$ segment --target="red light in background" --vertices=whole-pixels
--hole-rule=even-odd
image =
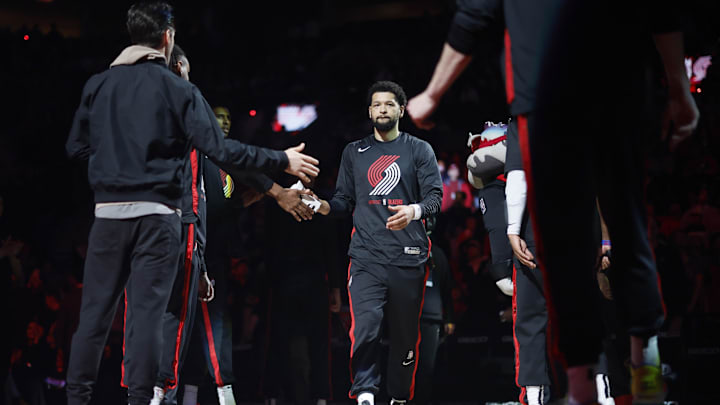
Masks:
[[[251,117],[255,117],[257,115],[257,111],[255,109],[251,109],[249,112],[249,114]]]
[[[29,35],[25,34],[23,37],[24,40],[27,41],[29,40]]]

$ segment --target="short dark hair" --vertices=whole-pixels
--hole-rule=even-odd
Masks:
[[[165,31],[174,27],[173,7],[164,2],[158,1],[152,1],[133,4],[128,11],[127,16],[126,25],[133,44],[146,45],[155,48],[159,47],[162,43],[162,38]]]
[[[407,103],[407,97],[402,87],[396,83],[391,81],[378,81],[371,86],[368,91],[367,98],[368,105],[370,105],[372,101],[372,97],[374,93],[381,92],[390,92],[394,94],[397,102],[402,106],[405,106]]]
[[[171,53],[169,66],[172,71],[180,76],[180,72],[176,70],[177,63],[180,62],[183,57],[187,58],[186,54],[179,45],[175,44]]]

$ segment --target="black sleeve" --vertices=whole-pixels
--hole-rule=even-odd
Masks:
[[[355,196],[353,172],[353,165],[351,153],[352,149],[349,144],[344,149],[337,178],[335,194],[329,202],[330,208],[330,215],[337,217],[349,215],[353,213],[355,206]]]
[[[417,177],[422,199],[422,201],[418,203],[422,210],[422,219],[440,212],[443,193],[442,181],[439,169],[435,155],[430,144],[424,141],[419,141],[416,145],[415,155]]]
[[[82,94],[80,104],[75,114],[69,136],[66,145],[66,151],[69,158],[74,159],[88,159],[90,154],[89,139],[89,104],[92,97],[89,87],[90,87],[91,78],[86,84]]]
[[[244,171],[240,172],[233,172],[232,174],[234,179],[235,179],[239,182],[251,187],[255,190],[261,193],[265,193],[272,187],[275,182],[270,178],[264,174],[256,172],[248,171]]]
[[[454,16],[448,33],[447,42],[451,47],[461,53],[468,55],[472,53],[482,36],[490,32],[493,28],[503,24],[502,7],[502,0],[457,0],[457,10]]]
[[[517,120],[512,120],[508,125],[506,143],[507,144],[506,157],[504,173],[506,176],[510,171],[517,170],[523,170],[522,153],[519,144],[519,137],[517,124]]]
[[[249,145],[230,139],[226,139],[218,124],[212,109],[196,87],[190,87],[191,94],[185,105],[182,117],[186,133],[189,137],[192,144],[220,167],[229,172],[235,170],[251,169],[267,171],[275,171],[284,170],[288,164],[287,155],[282,151],[273,150]]]

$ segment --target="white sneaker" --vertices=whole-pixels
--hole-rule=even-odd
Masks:
[[[164,389],[160,387],[155,386],[153,390],[153,397],[150,402],[150,405],[160,405],[162,402],[164,398]]]
[[[595,377],[596,381],[597,391],[597,400],[599,405],[615,405],[614,399],[610,395],[610,390],[609,379],[607,375],[601,374],[597,374]]]
[[[358,395],[357,400],[357,404],[360,405],[375,405],[374,402],[374,394],[370,392],[363,392]]]
[[[219,405],[236,405],[231,385],[225,385],[217,388],[218,395]]]

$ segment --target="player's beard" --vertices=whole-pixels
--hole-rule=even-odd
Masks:
[[[398,121],[398,118],[394,118],[390,117],[387,121],[379,122],[377,118],[372,122],[374,128],[381,132],[387,132],[394,128]]]

